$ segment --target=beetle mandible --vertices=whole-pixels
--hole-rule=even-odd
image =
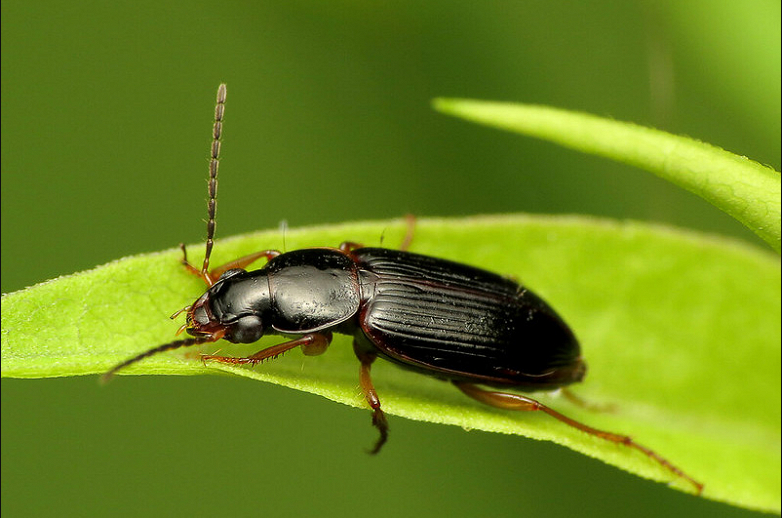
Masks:
[[[377,356],[416,371],[449,381],[469,397],[498,408],[522,411],[541,411],[581,431],[642,452],[675,475],[692,483],[700,494],[703,486],[657,453],[626,436],[598,430],[567,417],[529,397],[504,390],[536,391],[558,389],[583,380],[587,369],[577,339],[564,321],[545,301],[511,279],[467,265],[408,252],[412,234],[412,221],[401,250],[365,247],[348,241],[335,248],[311,248],[282,253],[275,250],[260,251],[209,270],[215,228],[217,182],[226,91],[225,83],[218,87],[209,170],[206,254],[200,270],[188,262],[185,247],[181,245],[184,268],[205,281],[209,289],[192,304],[171,316],[186,312],[186,323],[180,329],[193,336],[158,346],[120,363],[103,375],[104,382],[125,367],[160,352],[224,339],[234,343],[253,343],[269,333],[293,338],[246,357],[202,355],[202,361],[254,365],[298,347],[308,356],[325,352],[334,332],[353,336],[353,348],[359,361],[359,383],[380,436],[370,453],[377,453],[388,439],[388,424],[369,372]],[[247,271],[247,266],[264,257],[268,262],[259,270]]]

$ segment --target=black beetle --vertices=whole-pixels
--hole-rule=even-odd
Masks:
[[[140,354],[112,368],[103,376],[104,382],[121,369],[151,355],[176,348],[225,339],[234,343],[253,343],[269,333],[297,337],[247,357],[203,355],[201,360],[233,364],[257,364],[299,346],[307,356],[325,352],[335,332],[353,336],[353,348],[360,362],[359,381],[380,436],[371,453],[377,453],[388,438],[388,424],[370,377],[371,364],[379,356],[402,366],[449,381],[472,398],[495,407],[524,411],[542,411],[584,432],[639,450],[679,477],[692,482],[700,494],[703,486],[653,451],[624,436],[594,429],[567,417],[529,397],[518,394],[481,388],[477,384],[524,391],[553,390],[583,380],[586,370],[577,339],[559,315],[538,296],[512,280],[478,268],[406,251],[412,237],[412,218],[402,250],[366,247],[347,241],[338,248],[310,248],[283,253],[273,250],[261,251],[208,270],[215,228],[217,177],[226,87],[219,85],[210,164],[206,257],[200,270],[189,264],[183,244],[183,263],[190,272],[201,277],[210,288],[196,302],[171,316],[186,312],[186,324],[181,327],[194,337],[165,344]],[[244,269],[259,258],[267,258],[266,266],[251,272]]]

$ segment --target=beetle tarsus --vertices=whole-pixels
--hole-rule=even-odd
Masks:
[[[353,345],[354,351],[360,362],[359,377],[360,386],[363,394],[366,400],[373,412],[372,422],[373,426],[377,428],[380,433],[380,437],[372,449],[368,453],[373,454],[377,454],[388,439],[388,425],[386,417],[382,410],[380,401],[372,382],[370,373],[372,364],[378,355],[365,351],[355,339]]]
[[[531,398],[522,395],[482,389],[471,383],[453,381],[453,383],[465,394],[482,403],[507,410],[526,411],[541,411],[570,426],[597,437],[638,450],[646,455],[668,471],[692,484],[699,496],[703,490],[703,484],[695,480],[656,452],[634,441],[631,437],[596,429],[574,420],[554,410]]]
[[[372,449],[368,451],[369,454],[374,455],[380,451],[388,439],[388,423],[384,412],[379,407],[373,410],[372,425],[377,428],[380,434],[380,436]]]

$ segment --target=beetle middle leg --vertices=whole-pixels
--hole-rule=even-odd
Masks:
[[[411,214],[405,215],[406,229],[406,233],[399,247],[399,250],[407,252],[411,245],[414,236],[416,223],[416,217]],[[364,247],[363,244],[351,241],[345,241],[340,244],[338,248],[344,253],[349,254],[355,250]],[[382,242],[382,236],[381,238],[381,244]]]
[[[453,383],[464,393],[472,398],[489,405],[504,409],[520,411],[541,411],[568,425],[591,435],[638,450],[672,473],[686,480],[694,485],[698,494],[702,493],[703,485],[692,478],[654,451],[637,443],[630,437],[596,429],[574,420],[546,406],[531,398],[522,395],[482,389],[471,383],[453,381]]]
[[[589,411],[605,413],[612,413],[617,411],[617,406],[612,403],[601,404],[588,401],[572,392],[567,386],[559,389],[561,395],[570,402],[579,407]]]
[[[326,350],[332,339],[332,334],[329,332],[307,334],[297,339],[268,347],[248,357],[235,357],[215,355],[201,355],[202,362],[211,361],[215,361],[220,363],[236,365],[243,364],[249,364],[254,365],[262,362],[268,359],[273,359],[298,346],[301,346],[304,354],[311,356],[321,354]]]
[[[381,408],[381,404],[372,382],[370,374],[371,365],[378,355],[366,351],[354,340],[353,344],[355,353],[360,362],[359,379],[361,389],[367,402],[373,411],[372,424],[378,429],[380,436],[369,454],[377,454],[388,439],[388,423],[385,415]]]
[[[405,217],[406,227],[407,225],[405,236],[399,248],[402,251],[408,251],[412,243],[415,231],[416,221],[416,217],[412,214],[407,214]]]

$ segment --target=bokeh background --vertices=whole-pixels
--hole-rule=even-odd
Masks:
[[[6,292],[132,254],[158,250],[203,238],[208,145],[215,89],[222,80],[229,84],[218,221],[220,236],[276,227],[283,218],[292,226],[402,216],[450,216],[486,213],[576,213],[652,221],[730,235],[762,245],[750,232],[700,199],[629,167],[438,115],[429,107],[432,97],[453,96],[546,104],[595,113],[689,135],[780,169],[780,4],[776,1],[611,1],[555,3],[543,1],[316,2],[35,1],[2,1],[2,292]],[[377,459],[363,451],[374,439],[368,413],[279,387],[230,378],[201,376],[192,378],[127,377],[104,389],[94,379],[2,380],[2,512],[12,516],[164,515],[357,516],[746,516],[755,514],[671,491],[555,445],[392,418],[392,441]]]

